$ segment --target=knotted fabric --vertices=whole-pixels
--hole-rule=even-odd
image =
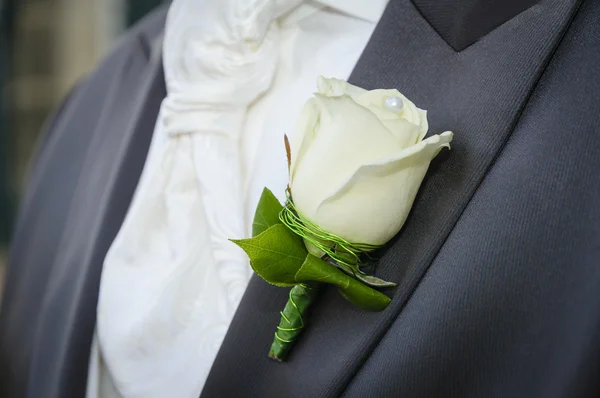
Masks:
[[[278,42],[277,18],[297,5],[299,0],[174,0],[167,19],[163,51],[167,96],[162,104],[149,155],[132,203],[124,222],[105,259],[98,302],[97,343],[104,369],[122,398],[175,397],[198,397],[209,371],[251,274],[247,259],[228,239],[244,237],[244,166],[240,160],[240,136],[249,105],[270,87],[277,66]]]

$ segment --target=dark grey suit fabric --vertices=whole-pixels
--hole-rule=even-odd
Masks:
[[[399,391],[404,396],[553,397],[600,397],[600,177],[600,1],[584,1],[569,29],[541,74],[509,134],[464,210],[407,303],[345,391],[346,397],[387,396]],[[472,142],[461,142],[459,136],[450,156],[462,157]],[[483,139],[494,134],[489,120],[478,133]],[[455,176],[439,184],[453,183],[469,166],[449,171]],[[434,127],[442,127],[436,114],[444,109],[432,109],[431,116]],[[485,102],[494,96],[494,92],[481,91],[479,100]],[[440,172],[450,162],[439,162]],[[412,234],[409,226],[403,234]],[[486,117],[499,117],[491,112]]]
[[[30,179],[25,199],[21,206],[15,237],[10,250],[5,291],[0,319],[0,397],[62,398],[83,397],[85,392],[88,359],[95,322],[95,310],[103,259],[122,222],[143,166],[160,104],[166,93],[160,58],[151,59],[153,41],[163,30],[165,9],[147,19],[124,38],[110,56],[89,76],[81,81],[47,126]]]
[[[507,21],[459,52],[449,45],[410,0],[392,0],[350,79],[365,88],[395,87],[428,111],[431,135],[449,129],[456,133],[451,151],[445,151],[434,161],[403,231],[379,253],[376,275],[399,282],[389,308],[378,314],[353,308],[329,288],[314,308],[309,327],[286,364],[278,364],[265,357],[287,293],[253,276],[203,390],[202,397],[447,396],[504,397],[600,397],[600,180],[597,176],[600,158],[600,0],[543,0]],[[51,125],[37,161],[11,253],[8,283],[0,326],[0,379],[8,397],[82,397],[102,260],[124,216],[143,163],[164,88],[159,62],[149,56],[148,46],[159,33],[164,15],[158,13],[128,37],[108,61],[76,90]]]
[[[443,39],[457,51],[461,51],[506,21],[532,6],[541,0],[455,0],[451,1],[429,0],[411,0],[423,16]]]

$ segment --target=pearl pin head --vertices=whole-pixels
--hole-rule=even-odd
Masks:
[[[385,108],[390,111],[397,114],[401,112],[403,108],[403,102],[401,98],[397,97],[390,97],[385,100]]]

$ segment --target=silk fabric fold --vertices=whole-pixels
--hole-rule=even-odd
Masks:
[[[240,157],[239,139],[249,105],[270,87],[276,69],[279,39],[276,18],[297,5],[299,1],[212,1],[176,0],[171,6],[167,20],[163,51],[165,75],[168,94],[162,104],[147,162],[131,206],[124,222],[105,259],[100,290],[96,336],[94,347],[100,375],[99,397],[187,397],[198,396],[251,274],[247,259],[228,239],[243,237],[245,229],[242,191],[244,175]]]

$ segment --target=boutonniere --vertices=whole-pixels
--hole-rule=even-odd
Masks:
[[[306,102],[293,135],[284,141],[288,159],[289,183],[286,192],[287,200],[283,206],[268,189],[264,190],[255,213],[252,239],[232,240],[248,254],[253,270],[268,283],[283,287],[291,287],[289,299],[282,312],[269,353],[271,358],[284,362],[305,327],[309,309],[324,283],[336,286],[343,297],[353,304],[365,310],[382,311],[391,302],[389,297],[377,290],[396,285],[363,271],[369,260],[369,253],[382,246],[398,233],[405,221],[431,161],[443,147],[448,147],[453,135],[450,131],[423,139],[428,129],[426,111],[418,108],[397,90],[365,90],[341,80],[319,77],[318,92]]]

